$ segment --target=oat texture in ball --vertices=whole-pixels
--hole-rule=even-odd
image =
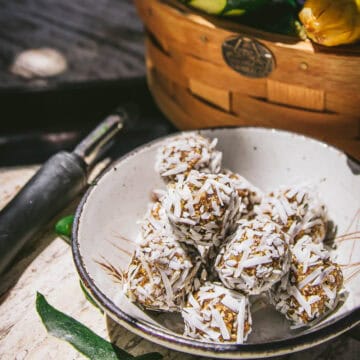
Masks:
[[[246,179],[242,176],[229,170],[225,170],[222,172],[232,180],[234,189],[235,189],[239,197],[240,202],[239,207],[239,219],[244,218],[251,219],[254,215],[254,207],[260,204],[263,196],[261,190],[257,188],[253,185]]]
[[[172,227],[169,221],[162,203],[160,199],[154,203],[151,203],[144,219],[140,221],[142,238],[141,236],[140,241],[152,241],[155,235],[155,241],[159,234],[164,237],[168,238],[168,240],[178,241],[178,239],[175,235]],[[217,253],[213,245],[203,246],[205,245],[191,245],[184,242],[180,242],[182,247],[191,259],[193,263],[201,262],[203,266],[203,269],[207,269],[206,272],[210,271],[212,260],[216,257]]]
[[[193,264],[190,258],[179,244],[174,239],[155,233],[151,233],[141,244],[134,254],[127,272],[126,292],[129,298],[133,301],[147,309],[162,311],[180,311],[184,304],[186,294],[193,290],[194,286],[200,281],[196,277],[201,263]]]
[[[157,238],[159,235],[164,236],[170,238],[174,238],[173,231],[168,219],[164,208],[160,200],[150,204],[147,212],[144,219],[139,222],[141,226],[141,231],[143,239],[146,240],[155,234]]]
[[[249,295],[254,295],[259,294],[267,290],[284,276],[288,271],[290,263],[290,256],[287,235],[281,230],[280,226],[266,218],[259,217],[249,221],[241,221],[237,230],[228,243],[222,248],[220,253],[216,259],[215,268],[221,281],[227,288],[239,290]]]
[[[312,238],[307,235],[303,235],[291,249],[292,258],[290,272],[286,277],[270,291],[270,298],[276,309],[286,316],[295,326],[303,326],[323,317],[335,308],[342,294],[344,294],[343,285],[343,277],[341,269],[337,264],[330,260],[329,254],[324,248],[322,243],[314,243]]]
[[[220,171],[222,155],[220,152],[215,149],[217,143],[217,139],[210,140],[196,133],[185,133],[168,141],[159,149],[156,160],[155,169],[166,181],[174,181],[179,174],[187,175],[192,170],[197,170],[201,172],[212,173],[217,173]]]
[[[298,238],[305,234],[311,236],[314,242],[321,242],[324,238],[326,234],[327,221],[328,221],[325,207],[313,190],[306,187],[284,187],[270,193],[264,197],[260,205],[256,209],[257,213],[268,217],[272,220],[280,225],[285,232],[289,234],[291,238],[291,242],[296,242]]]
[[[177,182],[168,185],[168,194],[163,202],[169,219],[179,240],[195,245],[216,246],[220,245],[225,238],[227,234],[235,225],[239,208],[239,200],[233,187],[231,181],[226,175],[220,174],[206,174],[195,171],[191,171],[187,178],[179,177]]]
[[[247,297],[237,292],[225,288],[222,285],[208,282],[201,287],[198,291],[189,295],[186,305],[182,310],[182,314],[185,324],[185,328],[184,335],[197,339],[222,343],[243,343],[247,338],[251,330],[252,322],[249,303]]]

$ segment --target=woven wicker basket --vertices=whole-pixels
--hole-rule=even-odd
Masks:
[[[187,129],[231,125],[251,125],[286,129],[306,134],[329,142],[342,148],[353,156],[360,158],[360,46],[349,46],[338,48],[326,48],[314,45],[309,41],[300,41],[290,37],[267,33],[222,19],[205,16],[182,6],[177,0],[134,0],[147,31],[146,44],[147,75],[150,89],[158,105],[168,118],[180,129]],[[233,64],[224,58],[224,44],[235,37],[244,36],[252,42],[258,45],[270,54],[272,71],[262,77],[250,77],[239,72]]]

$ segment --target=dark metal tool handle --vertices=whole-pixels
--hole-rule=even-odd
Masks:
[[[130,105],[120,107],[96,127],[75,149],[72,153],[60,152],[49,159],[5,208],[0,213],[0,275],[24,244],[33,236],[73,199],[86,186],[87,168],[94,163],[98,156],[111,142],[123,126],[129,115]]]
[[[34,176],[15,197],[0,213],[0,273],[4,270],[23,245],[45,225],[49,222],[56,213],[62,209],[83,189],[86,184],[86,166],[83,160],[75,154],[64,152],[60,152],[49,159]]]

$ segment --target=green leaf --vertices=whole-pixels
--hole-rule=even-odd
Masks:
[[[71,237],[72,227],[74,220],[74,215],[69,215],[65,217],[64,217],[57,222],[55,226],[55,232],[63,238],[66,242],[70,244],[71,242]]]
[[[92,331],[71,317],[59,311],[50,305],[42,294],[37,293],[36,302],[36,309],[45,327],[50,334],[71,344],[74,348],[87,357],[92,360],[128,360],[132,359],[153,360],[161,359],[162,355],[158,353],[151,353],[135,358],[130,354],[100,337]]]
[[[104,313],[103,311],[98,305],[92,297],[88,292],[81,280],[79,280],[79,283],[82,291],[86,299],[94,306],[99,309],[102,314]]]

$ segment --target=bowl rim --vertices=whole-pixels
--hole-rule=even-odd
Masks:
[[[71,245],[74,264],[82,282],[103,310],[127,329],[146,339],[170,348],[186,352],[190,350],[205,356],[241,356],[238,358],[252,358],[262,356],[273,356],[306,349],[331,339],[351,329],[360,323],[360,307],[356,308],[323,327],[309,333],[297,335],[293,337],[263,343],[227,344],[206,342],[189,338],[173,333],[168,333],[153,325],[137,319],[125,313],[99,289],[88,272],[81,255],[78,239],[78,233],[83,209],[94,187],[89,187],[83,196],[76,210],[72,232],[72,238]],[[96,184],[111,171],[118,164],[144,150],[168,139],[183,133],[200,132],[211,132],[221,130],[238,129],[280,134],[284,136],[290,136],[309,141],[314,142],[331,150],[353,162],[360,168],[360,161],[348,155],[338,148],[327,143],[308,136],[285,130],[252,126],[224,126],[218,127],[174,132],[141,145],[128,152],[110,164],[96,179]]]

